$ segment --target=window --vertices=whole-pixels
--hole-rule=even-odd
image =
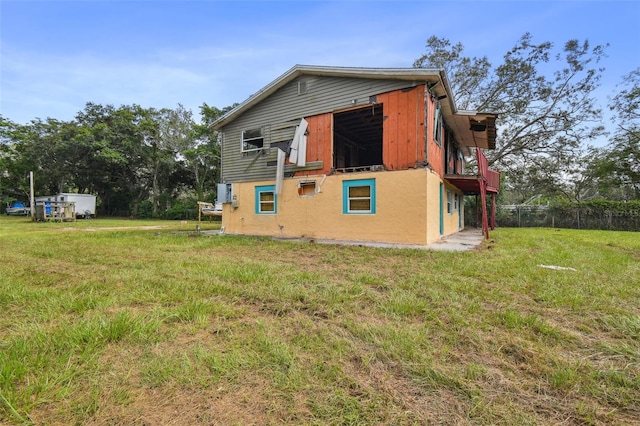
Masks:
[[[270,185],[268,186],[257,186],[255,189],[255,202],[256,214],[273,214],[277,213],[277,197],[275,193],[275,185]]]
[[[447,190],[447,212],[449,215],[453,214],[453,194],[451,190]]]
[[[298,82],[298,95],[306,94],[308,90],[308,87],[307,80],[301,80],[299,81]]]
[[[375,179],[362,179],[358,180],[343,181],[343,214],[375,214]]]
[[[437,102],[435,111],[434,120],[434,141],[440,146],[442,146],[442,132],[443,134],[442,127],[443,129],[442,120],[440,106],[440,102]]]
[[[317,188],[316,181],[300,181],[298,184],[298,196],[301,197],[309,197],[316,196],[317,190]]]
[[[264,140],[261,127],[256,129],[242,130],[242,143],[241,152],[247,152],[256,151],[262,149],[264,144]]]
[[[352,172],[364,170],[376,170],[378,166],[383,167],[383,104],[373,104],[362,108],[336,113],[333,116],[333,167],[340,172]]]
[[[454,194],[454,205],[453,209],[454,211],[458,211],[459,205],[459,196],[458,194]]]

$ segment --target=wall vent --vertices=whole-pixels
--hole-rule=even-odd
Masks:
[[[312,197],[317,195],[318,187],[315,180],[313,181],[302,181],[298,182],[298,197]]]
[[[302,95],[307,93],[308,89],[308,87],[307,80],[302,80],[298,81],[298,95]]]

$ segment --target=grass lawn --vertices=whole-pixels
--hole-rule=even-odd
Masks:
[[[0,424],[73,425],[244,425],[444,424],[473,425],[640,424],[640,233],[539,229],[497,229],[481,247],[468,253],[326,245],[259,238],[195,235],[195,223],[98,219],[68,223],[33,223],[24,218],[0,217]],[[215,228],[215,223],[203,222],[203,230]]]

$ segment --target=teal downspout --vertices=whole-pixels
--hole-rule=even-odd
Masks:
[[[440,235],[444,235],[444,217],[443,213],[444,197],[444,184],[440,183],[439,205],[439,227]]]

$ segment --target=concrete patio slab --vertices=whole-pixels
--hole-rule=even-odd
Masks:
[[[421,249],[439,251],[467,251],[472,250],[480,246],[484,240],[484,236],[481,229],[471,228],[457,233],[446,236],[440,240],[432,244],[426,245],[398,244],[394,243],[387,243],[364,241],[354,241],[307,238],[296,238],[274,237],[276,240],[325,244],[330,244],[385,248]],[[202,234],[215,235],[225,235],[217,231],[203,231]]]

